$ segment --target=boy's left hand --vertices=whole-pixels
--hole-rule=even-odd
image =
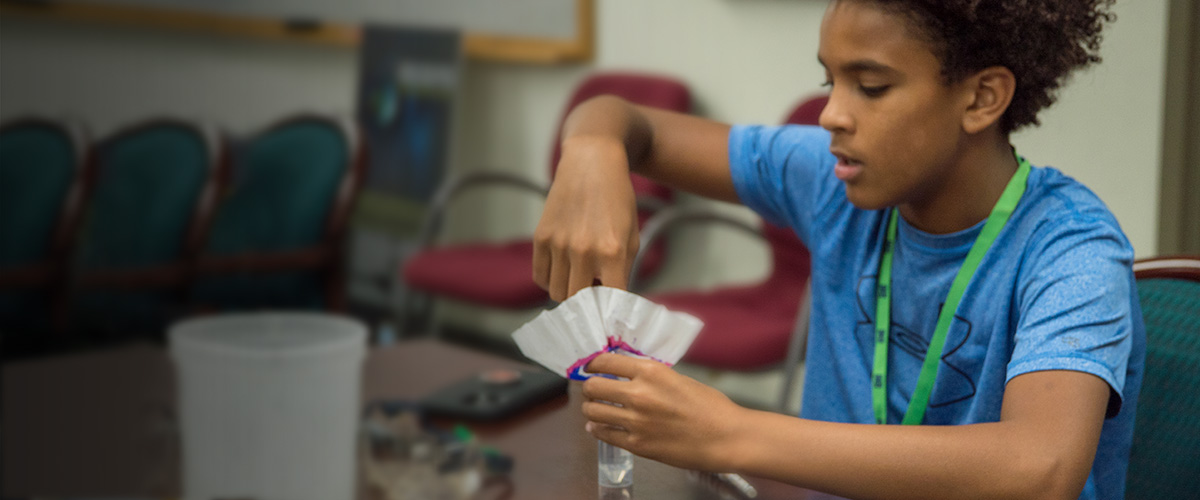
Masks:
[[[736,434],[736,426],[743,421],[738,414],[747,410],[737,405],[719,391],[678,373],[656,361],[606,353],[595,358],[586,368],[587,372],[608,374],[629,379],[625,381],[594,376],[583,383],[583,394],[589,400],[583,403],[582,410],[588,420],[587,430],[598,439],[628,450],[637,455],[678,467],[706,471],[730,471],[729,460]],[[622,406],[615,406],[604,402],[616,403]]]

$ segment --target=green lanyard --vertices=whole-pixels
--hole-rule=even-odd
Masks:
[[[984,256],[1009,218],[1023,194],[1031,167],[1027,160],[1017,155],[1019,166],[992,210],[957,274],[942,308],[914,392],[902,423],[906,425],[918,425],[922,423],[935,380],[948,331],[958,305],[967,286]],[[876,423],[885,424],[887,417],[887,373],[890,319],[891,277],[893,254],[898,222],[898,209],[892,209],[890,216],[879,271],[877,293],[874,364],[872,375],[872,393],[873,407]]]

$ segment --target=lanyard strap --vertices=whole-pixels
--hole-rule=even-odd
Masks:
[[[948,331],[958,306],[967,286],[984,256],[1011,215],[1023,194],[1031,166],[1023,157],[1017,156],[1019,167],[1008,183],[967,255],[954,280],[939,315],[935,331],[929,345],[915,389],[902,423],[906,425],[918,425],[922,422],[933,387]],[[876,423],[885,424],[887,420],[887,374],[890,320],[891,278],[892,264],[898,221],[898,210],[892,208],[883,247],[876,292],[877,298],[876,308],[874,365],[872,375],[872,393],[873,407]]]

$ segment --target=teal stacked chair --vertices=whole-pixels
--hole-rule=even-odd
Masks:
[[[1200,491],[1200,256],[1150,258],[1136,262],[1134,268],[1147,337],[1145,373],[1139,398],[1126,490],[1127,500],[1196,498]]]
[[[70,301],[71,326],[77,333],[102,342],[132,338],[160,338],[167,324],[183,312],[183,297],[210,212],[224,155],[221,141],[212,130],[184,120],[156,119],[116,131],[96,147],[96,177],[74,261],[76,275]]]
[[[193,308],[205,311],[282,309],[343,310],[346,302],[345,239],[348,216],[356,200],[365,170],[364,152],[357,127],[351,121],[331,116],[308,114],[287,118],[240,142],[235,148],[230,178],[223,184],[219,205],[199,260],[197,278],[190,295]]]
[[[85,184],[89,159],[86,135],[81,126],[72,122],[30,117],[17,119],[0,126],[0,334],[5,355],[38,350],[61,340],[61,325],[54,321],[60,311],[68,277],[66,270],[81,203],[86,193]]]

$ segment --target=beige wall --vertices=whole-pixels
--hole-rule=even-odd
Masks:
[[[35,20],[7,15],[0,30],[0,115],[5,118],[24,113],[71,115],[85,120],[97,135],[131,121],[166,114],[204,120],[236,132],[246,132],[282,116],[299,111],[351,112],[357,71],[353,52],[345,49],[252,41],[200,34],[162,32],[157,30]]]
[[[473,63],[467,65],[456,127],[453,167],[459,171],[495,168],[545,179],[551,136],[571,85],[592,67],[645,69],[675,75],[691,83],[700,113],[723,121],[776,123],[800,97],[816,91],[824,76],[815,60],[818,27],[825,3],[813,0],[604,0],[597,3],[598,54],[594,65],[553,67]],[[351,112],[355,89],[356,55],[348,50],[90,26],[65,28],[61,25],[6,19],[0,34],[1,76],[0,119],[26,112],[73,114],[85,118],[100,132],[137,118],[165,112],[206,119],[236,132],[247,131],[290,112],[309,109]],[[1059,105],[1043,115],[1044,128],[1018,133],[1013,142],[1037,164],[1052,164],[1092,187],[1114,211],[1141,257],[1156,253],[1158,180],[1161,137],[1166,0],[1121,0],[1116,7],[1120,18],[1105,35],[1104,64],[1079,77],[1063,90]],[[676,241],[676,250],[686,247],[687,255],[668,271],[663,286],[701,285],[751,279],[765,271],[762,249],[743,239],[712,231],[685,231]],[[451,215],[449,233],[454,239],[477,233],[496,238],[531,232],[541,208],[538,202],[493,196],[460,205]],[[744,209],[723,208],[750,219]]]
[[[1165,77],[1167,9],[1167,0],[1137,0],[1124,0],[1117,3],[1118,21],[1106,32],[1102,48],[1103,63],[1076,77],[1063,91],[1057,104],[1040,115],[1043,127],[1018,133],[1012,141],[1034,164],[1053,165],[1087,185],[1101,197],[1115,214],[1140,258],[1157,254],[1158,236],[1158,199],[1162,152],[1161,147]]]

